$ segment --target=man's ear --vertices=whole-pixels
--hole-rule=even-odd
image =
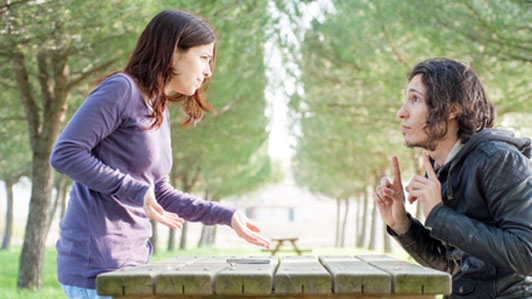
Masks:
[[[455,104],[451,104],[449,111],[448,120],[452,120],[458,118],[456,117],[462,113],[462,109],[459,105]]]

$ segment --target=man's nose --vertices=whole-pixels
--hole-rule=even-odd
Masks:
[[[399,119],[407,118],[408,115],[405,107],[405,104],[403,104],[397,112],[396,115],[396,117],[401,118]]]

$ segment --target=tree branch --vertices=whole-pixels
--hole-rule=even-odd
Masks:
[[[47,56],[48,54],[46,50],[40,50],[37,56],[38,74],[38,78],[40,86],[43,105],[44,111],[48,111],[50,104],[52,101],[50,78],[48,71]]]
[[[335,48],[331,49],[335,53],[330,53],[329,49],[325,49],[323,43],[317,42],[314,40],[310,40],[310,47],[312,47],[313,52],[317,53],[323,58],[340,68],[344,68],[347,67],[353,69],[357,71],[361,71],[364,69],[358,65],[353,61],[340,58],[339,52],[338,54]]]
[[[51,66],[53,73],[53,80],[54,82],[52,100],[46,103],[43,98],[44,114],[43,121],[46,125],[43,129],[42,138],[43,142],[46,146],[50,146],[49,150],[51,151],[51,147],[59,134],[63,123],[68,104],[69,92],[67,88],[67,83],[69,74],[67,64],[70,52],[68,47],[50,51]]]
[[[12,59],[13,67],[21,99],[23,103],[24,109],[28,123],[30,138],[33,147],[35,146],[41,130],[40,125],[41,122],[39,112],[40,109],[37,105],[34,98],[33,89],[28,77],[28,74],[25,65],[25,56],[21,53],[17,53]]]
[[[405,58],[403,56],[395,44],[390,34],[386,25],[382,20],[383,20],[378,2],[375,2],[375,3],[377,10],[378,21],[387,41],[391,47],[393,52],[397,58],[400,63],[407,68],[409,68],[409,64]]]
[[[16,116],[14,116],[4,117],[0,118],[0,122],[3,123],[11,121],[23,121],[27,119],[24,116],[20,115]]]
[[[74,79],[70,80],[67,84],[67,90],[71,90],[74,87],[81,83],[90,76],[95,73],[102,71],[106,69],[115,63],[118,60],[115,58],[113,58],[97,66],[96,66],[85,72],[83,72],[73,75]]]
[[[16,1],[7,1],[4,3],[0,5],[0,12],[1,12],[8,9],[12,6],[29,2],[29,0],[20,0]]]
[[[235,0],[232,5],[227,5],[223,8],[219,10],[214,12],[212,15],[213,18],[218,16],[220,14],[226,11],[231,8],[231,9],[237,4],[241,1],[239,0]]]
[[[29,0],[25,0],[11,1],[8,0],[1,4],[0,5],[0,18],[3,18],[5,13],[9,10],[12,6],[20,4],[24,4],[28,2],[29,2]]]
[[[4,87],[6,89],[16,89],[17,87],[17,85],[12,84],[12,81],[8,80],[4,80],[4,78],[1,78],[0,81],[0,86]]]
[[[212,113],[213,117],[218,117],[223,114],[230,110],[234,105],[237,101],[238,99],[235,97],[220,110],[221,111],[216,110]]]
[[[483,38],[481,34],[480,36],[486,44],[493,43],[503,46],[521,50],[527,52],[532,51],[532,48],[527,46],[529,41],[530,40],[524,39],[518,39],[512,38],[513,36],[508,34],[502,33],[496,29],[487,21],[483,17],[479,11],[474,7],[466,0],[462,1],[470,13],[471,12],[473,16],[478,22],[481,27],[488,33],[483,36]],[[475,34],[470,34],[477,38],[478,32],[473,33]],[[511,31],[513,29],[505,28]]]

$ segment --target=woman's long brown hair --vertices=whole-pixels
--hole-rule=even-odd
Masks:
[[[154,17],[146,27],[139,38],[136,47],[123,71],[133,77],[142,91],[152,103],[153,112],[150,116],[155,120],[149,129],[159,127],[163,121],[163,114],[168,102],[182,102],[184,111],[189,118],[181,125],[184,127],[197,122],[203,117],[203,111],[210,112],[214,110],[213,106],[206,100],[204,94],[208,86],[209,78],[191,97],[179,94],[172,96],[164,94],[164,87],[170,82],[171,78],[182,70],[175,70],[172,66],[172,61],[175,51],[185,51],[192,47],[204,45],[215,42],[214,32],[199,18],[183,11],[175,10],[165,10]],[[214,66],[216,48],[214,47],[213,56],[210,63],[211,72]]]

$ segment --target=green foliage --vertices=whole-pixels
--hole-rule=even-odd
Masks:
[[[3,29],[0,33],[0,97],[3,103],[0,109],[0,119],[4,125],[0,131],[0,138],[5,141],[0,146],[0,164],[2,169],[0,178],[7,179],[11,175],[21,172],[28,175],[30,171],[31,154],[28,133],[28,121],[35,121],[39,127],[45,127],[56,120],[47,115],[49,104],[45,99],[48,93],[52,101],[62,97],[64,92],[72,92],[75,102],[79,103],[86,94],[86,80],[100,76],[119,60],[125,61],[129,50],[135,41],[132,37],[132,33],[138,30],[139,22],[124,22],[134,15],[139,16],[143,11],[141,6],[133,5],[135,1],[107,1],[95,3],[85,1],[66,0],[62,1],[13,1],[0,8],[0,15]],[[13,58],[17,55],[23,55],[29,79],[30,86],[18,86],[13,71]],[[32,116],[26,115],[19,92],[26,88],[36,99],[35,104],[38,110],[37,121]],[[57,61],[59,56],[65,56],[67,67],[63,70],[69,80],[63,88],[57,78],[54,67],[61,63]]]
[[[241,194],[255,189],[265,183],[273,180],[270,160],[267,154],[267,120],[264,114],[265,105],[264,90],[266,83],[264,60],[264,28],[270,19],[266,12],[266,1],[220,1],[207,3],[194,1],[182,6],[202,16],[212,24],[217,33],[216,65],[208,94],[208,100],[217,108],[217,112],[207,115],[196,127],[183,130],[179,129],[180,112],[172,109],[174,162],[178,166],[173,168],[181,178],[195,176],[199,171],[199,181],[195,191],[208,189],[215,199]]]
[[[301,70],[300,82],[303,92],[292,94],[290,105],[296,111],[301,129],[293,164],[296,181],[314,191],[336,197],[350,195],[373,182],[391,168],[390,156],[399,155],[403,170],[415,171],[417,160],[403,145],[398,120],[395,115],[403,100],[403,91],[407,83],[406,74],[418,62],[431,57],[449,57],[470,64],[482,78],[488,93],[507,126],[532,125],[532,84],[532,65],[529,46],[532,39],[530,3],[515,1],[498,2],[474,1],[413,1],[334,1],[335,12],[327,13],[323,22],[313,21],[299,47],[292,48],[292,58]]]
[[[68,71],[74,81],[83,77],[86,72],[98,66],[115,63],[126,58],[135,41],[134,37],[143,24],[130,21],[137,19],[146,13],[145,7],[134,1],[104,1],[92,2],[76,0],[63,0],[61,1],[17,1],[8,7],[10,8],[3,12],[2,24],[5,29],[0,32],[2,49],[0,55],[8,61],[14,53],[18,52],[29,58],[28,65],[30,76],[37,81],[37,55],[60,51],[66,52],[69,59],[68,64]],[[11,62],[3,65],[3,73],[8,75],[4,78],[12,80]],[[99,75],[106,70],[101,68]]]
[[[8,90],[4,90],[3,94],[5,95],[2,105],[0,107],[0,117],[2,124],[0,128],[0,154],[0,180],[11,180],[21,176],[30,174],[31,151],[30,150],[26,124],[23,120],[22,112],[18,109],[20,104],[16,94],[12,91]]]
[[[198,1],[143,1],[106,1],[95,3],[73,0],[36,2],[30,1],[15,2],[2,12],[5,31],[0,31],[0,58],[6,62],[0,69],[2,76],[0,83],[9,88],[0,92],[0,97],[13,99],[12,106],[2,106],[0,117],[6,119],[17,118],[9,132],[17,137],[0,147],[1,163],[7,164],[7,157],[14,157],[14,152],[23,156],[22,162],[29,163],[30,157],[28,143],[19,141],[27,140],[22,104],[16,91],[10,58],[18,50],[27,57],[26,62],[35,95],[41,95],[39,88],[38,55],[61,51],[68,52],[68,72],[73,83],[78,83],[70,90],[73,103],[67,107],[67,120],[96,83],[94,79],[101,78],[112,69],[119,70],[125,63],[142,29],[155,14],[164,9],[185,9],[204,17],[217,30],[217,63],[208,98],[221,112],[213,116],[209,116],[194,130],[183,131],[178,128],[180,112],[174,110],[174,154],[180,175],[192,175],[201,168],[203,187],[209,179],[212,189],[219,189],[220,197],[240,193],[257,187],[263,182],[270,180],[270,161],[265,151],[267,140],[264,93],[265,81],[263,58],[264,27],[270,20],[265,11],[266,1]],[[53,64],[53,55],[49,54],[47,61]],[[19,164],[11,163],[12,168],[20,169]],[[8,132],[7,125],[1,133]]]

